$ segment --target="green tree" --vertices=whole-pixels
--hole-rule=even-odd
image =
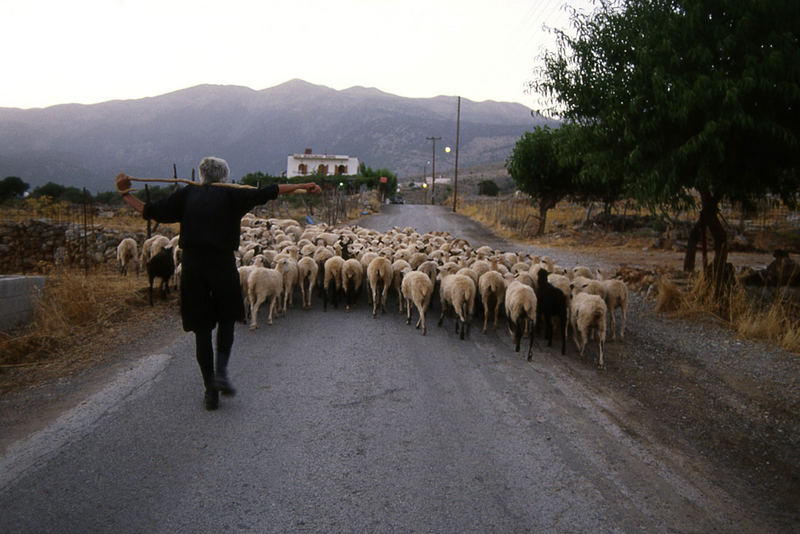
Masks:
[[[358,181],[360,185],[366,185],[372,189],[377,188],[379,192],[381,201],[385,198],[393,196],[397,188],[397,176],[391,171],[385,168],[377,169],[374,170],[361,161],[359,168],[359,177]]]
[[[21,178],[14,176],[9,176],[0,181],[0,203],[10,199],[22,197],[26,191],[30,188],[30,185],[24,182]]]
[[[537,126],[533,132],[526,132],[517,142],[505,164],[509,173],[520,190],[531,196],[532,201],[539,205],[539,225],[535,235],[541,235],[545,229],[547,211],[555,207],[560,200],[573,193],[575,181],[579,168],[559,157],[558,147],[559,139],[559,130],[553,130],[548,127]]]
[[[572,185],[571,197],[577,201],[602,203],[605,212],[609,213],[614,204],[626,194],[623,166],[619,164],[614,147],[605,146],[605,137],[599,136],[592,125],[582,125],[574,123],[565,123],[559,128],[558,135],[557,154],[562,165],[575,169],[576,173]]]
[[[479,195],[492,196],[498,196],[500,189],[498,185],[492,180],[483,180],[478,183],[478,191]]]
[[[54,199],[60,199],[62,194],[66,191],[66,187],[62,185],[51,182],[48,182],[44,185],[38,186],[32,191],[31,196],[35,198],[45,197],[50,197]]]
[[[280,178],[271,176],[269,174],[258,171],[254,173],[249,173],[240,179],[239,183],[244,185],[248,185],[256,187],[262,187],[269,184],[278,182]]]
[[[621,166],[626,189],[644,204],[665,207],[699,206],[699,214],[684,260],[684,269],[693,270],[697,243],[702,231],[709,229],[715,242],[714,275],[719,281],[727,260],[727,235],[719,215],[719,205],[723,198],[742,203],[773,193],[792,205],[796,200],[800,151],[800,44],[797,33],[800,23],[800,3],[789,0],[766,2],[731,0],[610,0],[589,14],[573,13],[574,34],[558,29],[558,49],[545,53],[540,77],[530,87],[550,98],[550,112],[587,127],[596,135],[592,158],[596,166]]]

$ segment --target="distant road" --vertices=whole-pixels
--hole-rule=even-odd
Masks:
[[[239,394],[211,413],[203,409],[201,383],[191,335],[147,358],[49,428],[8,451],[0,460],[0,532],[162,532],[447,532],[769,532],[769,525],[733,496],[724,481],[705,478],[698,462],[662,448],[629,424],[638,410],[592,394],[556,351],[538,345],[532,363],[514,351],[505,331],[483,335],[476,320],[467,341],[459,341],[450,317],[437,329],[438,305],[429,317],[429,334],[423,337],[398,314],[394,297],[387,313],[374,319],[365,301],[348,314],[341,308],[323,312],[317,299],[313,311],[290,310],[288,316],[254,332],[238,325],[230,372]],[[474,223],[438,206],[392,206],[360,223],[383,232],[393,226],[413,226],[419,231],[448,230],[476,244],[505,245]]]

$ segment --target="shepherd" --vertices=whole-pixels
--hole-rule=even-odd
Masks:
[[[241,218],[251,209],[281,195],[299,191],[316,194],[322,190],[316,183],[288,184],[273,184],[260,188],[256,188],[227,183],[230,171],[227,161],[217,157],[205,157],[199,164],[199,185],[192,183],[157,201],[144,203],[132,194],[131,181],[168,181],[163,179],[137,179],[120,172],[116,177],[116,186],[124,201],[145,218],[164,223],[180,223],[179,245],[183,251],[180,307],[183,329],[194,333],[196,357],[205,387],[204,402],[206,410],[216,410],[219,404],[219,393],[230,397],[236,393],[228,377],[227,370],[234,339],[234,322],[244,320],[245,314],[234,252],[239,246]],[[216,326],[216,366],[212,342],[212,332]]]

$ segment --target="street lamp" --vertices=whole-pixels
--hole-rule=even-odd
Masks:
[[[423,182],[422,187],[425,193],[424,200],[424,204],[427,204],[427,187],[428,187],[426,182]]]

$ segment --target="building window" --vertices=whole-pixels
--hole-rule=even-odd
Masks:
[[[328,166],[323,164],[320,164],[317,171],[319,175],[326,176],[328,173]]]
[[[347,173],[347,166],[343,165],[340,165],[336,167],[336,174],[339,175],[346,175]]]
[[[298,173],[304,175],[306,175],[308,171],[307,169],[307,165],[303,163],[300,163],[298,167]]]

